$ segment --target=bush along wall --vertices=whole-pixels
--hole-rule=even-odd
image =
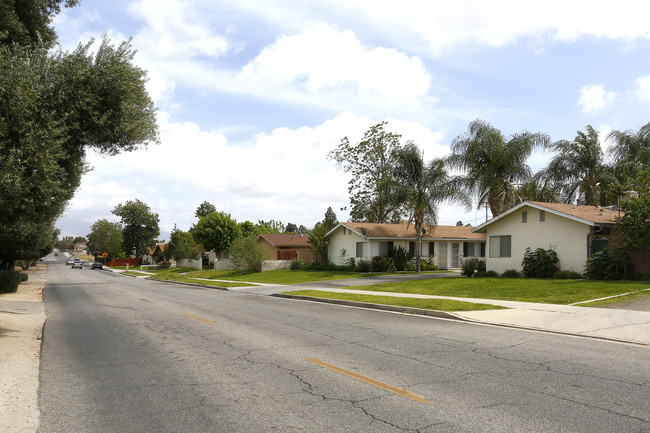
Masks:
[[[0,293],[13,293],[17,291],[18,286],[22,281],[26,281],[27,274],[22,274],[21,272],[12,270],[0,270]],[[25,277],[22,276],[25,275]]]
[[[546,250],[539,248],[533,251],[529,248],[526,248],[523,260],[522,261],[522,272],[525,277],[532,278],[552,278],[557,271],[559,271],[559,260],[555,251],[551,249]]]

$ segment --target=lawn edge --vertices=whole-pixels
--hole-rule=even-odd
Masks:
[[[473,322],[473,320],[462,317],[459,315],[452,312],[437,310],[421,309],[417,308],[379,304],[355,301],[327,298],[314,297],[310,296],[294,295],[278,293],[269,296],[291,299],[305,300],[340,305],[357,307],[396,312],[408,314],[419,315],[442,318],[450,319],[467,322]]]

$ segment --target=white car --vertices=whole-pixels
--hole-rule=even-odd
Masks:
[[[80,259],[76,258],[75,257],[71,265],[71,267],[72,269],[77,268],[82,269],[82,262]]]

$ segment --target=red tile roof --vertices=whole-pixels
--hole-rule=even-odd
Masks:
[[[291,234],[260,234],[259,237],[263,238],[270,244],[277,247],[280,246],[309,247],[309,235]]]
[[[619,215],[618,211],[614,211],[612,210],[594,206],[581,206],[569,204],[555,203],[539,202],[531,201],[529,203],[544,207],[552,210],[589,221],[596,223],[614,223]]]
[[[362,235],[365,230],[365,235],[369,238],[407,238],[415,239],[416,234],[414,225],[397,224],[359,223],[353,223],[347,222],[341,224]],[[485,240],[486,236],[484,233],[471,233],[472,226],[435,226],[430,233],[431,227],[426,227],[427,233],[422,237],[425,239],[457,239],[480,240]]]

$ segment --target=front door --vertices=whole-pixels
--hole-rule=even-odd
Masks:
[[[438,267],[441,269],[447,269],[448,265],[448,243],[446,242],[438,242],[438,256],[437,254],[438,262]]]
[[[452,251],[451,262],[451,268],[459,268],[460,266],[460,243],[452,243],[452,248],[451,246]]]

